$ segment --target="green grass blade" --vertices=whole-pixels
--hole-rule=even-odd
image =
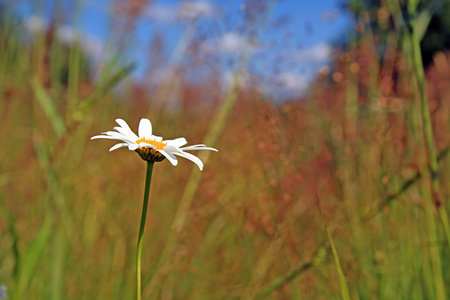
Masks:
[[[53,251],[54,255],[52,261],[51,271],[50,290],[50,295],[49,299],[57,300],[58,299],[63,299],[64,291],[63,293],[64,281],[64,263],[66,252],[66,242],[62,228],[59,228],[54,241],[54,247]]]
[[[65,134],[67,130],[64,122],[57,110],[55,106],[54,102],[39,81],[38,77],[33,77],[31,81],[31,85],[34,92],[35,96],[48,119],[49,119],[51,123],[53,128],[58,136],[59,137]]]
[[[52,227],[53,221],[51,217],[47,217],[38,232],[34,240],[23,256],[23,258],[21,262],[18,280],[15,292],[15,296],[14,299],[24,299],[23,297],[32,279],[36,272],[36,268],[38,261],[42,254],[46,246],[52,231],[51,229]],[[41,273],[41,278],[43,276]]]
[[[73,116],[73,120],[82,120],[84,116],[94,104],[113,88],[118,84],[118,82],[130,74],[135,68],[136,64],[132,63],[119,69],[117,72],[98,86],[91,96],[78,105],[78,107],[75,112]]]
[[[320,264],[325,261],[327,254],[326,247],[319,247],[315,255],[311,260],[305,261],[301,264],[286,274],[277,278],[271,282],[265,287],[260,290],[256,295],[255,298],[261,298],[270,296],[273,292],[278,290],[287,284],[292,281],[300,275],[311,268]]]
[[[326,229],[326,231],[327,237],[331,247],[336,266],[339,276],[340,286],[342,299],[345,300],[349,300],[351,299],[343,270],[342,270],[338,254],[331,236],[328,229]]]

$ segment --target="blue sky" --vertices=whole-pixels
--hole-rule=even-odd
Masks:
[[[293,0],[269,1],[270,5],[256,14],[256,22],[249,25],[246,21],[257,9],[254,4],[266,2],[255,0],[250,1],[236,0],[223,1],[205,0],[178,1],[174,0],[155,0],[143,7],[133,29],[125,38],[125,49],[123,53],[125,60],[136,62],[137,67],[132,76],[138,81],[143,82],[156,78],[148,75],[154,66],[158,65],[157,75],[187,63],[190,50],[196,43],[196,55],[200,57],[216,56],[214,62],[222,68],[225,80],[233,70],[234,66],[245,52],[248,58],[245,64],[246,76],[250,78],[258,78],[267,93],[296,93],[304,93],[317,71],[331,60],[332,44],[342,38],[350,26],[350,18],[340,7],[344,1],[328,0],[305,1]],[[117,39],[120,17],[114,17],[113,10],[114,1],[102,0],[79,1],[69,0],[57,1],[45,1],[45,7],[35,7],[33,0],[16,2],[16,9],[23,18],[28,30],[36,30],[47,27],[56,6],[64,12],[58,36],[69,42],[75,38],[82,39],[94,60],[100,60],[115,47],[110,41]],[[149,46],[157,35],[163,39],[162,55],[155,59],[149,54]],[[201,78],[205,73],[192,67],[191,79]]]

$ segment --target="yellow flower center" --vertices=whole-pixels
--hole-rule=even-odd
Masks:
[[[167,143],[157,141],[144,138],[141,138],[136,141],[137,145],[138,144],[143,142],[144,143],[150,144],[155,146],[156,148],[156,150],[163,150]]]

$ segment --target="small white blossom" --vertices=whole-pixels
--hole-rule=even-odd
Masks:
[[[110,148],[109,151],[112,151],[122,147],[128,147],[129,150],[136,151],[144,160],[154,162],[161,161],[167,158],[175,167],[178,163],[176,156],[180,156],[190,160],[196,164],[197,164],[201,171],[203,168],[203,164],[201,160],[192,154],[184,151],[197,150],[207,150],[218,151],[218,150],[201,144],[184,147],[187,143],[186,139],[182,137],[172,140],[163,140],[163,138],[152,134],[152,126],[150,120],[144,118],[139,121],[138,136],[133,132],[125,121],[121,119],[116,119],[116,121],[120,127],[114,127],[115,131],[108,131],[93,137],[90,139],[101,139],[99,138],[117,140],[122,141]]]

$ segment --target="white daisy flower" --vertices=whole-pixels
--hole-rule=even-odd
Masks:
[[[158,162],[164,160],[166,158],[175,166],[179,163],[176,156],[180,156],[190,160],[196,164],[197,164],[201,171],[203,168],[203,164],[201,160],[192,154],[184,151],[197,150],[207,150],[218,151],[217,149],[206,146],[202,144],[194,145],[180,148],[188,143],[183,137],[172,140],[163,140],[163,138],[152,134],[152,126],[150,120],[143,118],[140,121],[137,135],[133,132],[125,121],[121,119],[114,120],[121,126],[113,128],[117,131],[108,131],[96,136],[92,137],[91,140],[100,138],[118,140],[122,142],[115,145],[108,150],[112,151],[122,147],[128,147],[129,150],[136,151],[142,159],[151,162]]]

